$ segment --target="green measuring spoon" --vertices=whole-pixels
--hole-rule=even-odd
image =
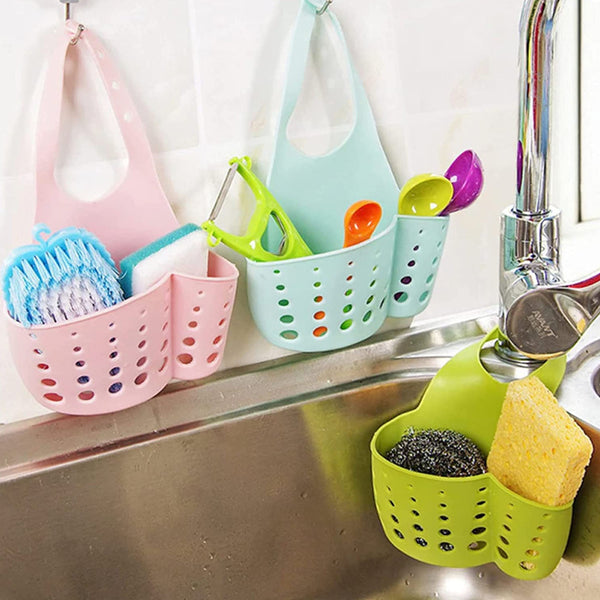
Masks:
[[[451,182],[444,177],[430,174],[421,174],[413,177],[407,181],[400,191],[398,207],[398,211],[400,215],[423,216],[435,216],[445,209],[452,199],[453,193],[453,187]]]

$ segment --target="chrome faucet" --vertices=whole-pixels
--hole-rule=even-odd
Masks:
[[[525,0],[520,20],[519,83],[519,136],[517,152],[517,189],[515,205],[503,211],[501,224],[499,325],[502,335],[496,349],[503,358],[519,362],[544,359],[565,353],[575,344],[600,310],[600,276],[575,284],[565,284],[559,266],[559,211],[549,204],[549,178],[550,102],[555,22],[562,0]]]

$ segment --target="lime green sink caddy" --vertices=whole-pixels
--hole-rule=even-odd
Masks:
[[[386,535],[393,545],[411,557],[430,564],[453,567],[469,567],[495,562],[503,572],[520,579],[539,579],[551,573],[562,557],[568,538],[572,514],[572,503],[558,507],[549,507],[526,499],[508,490],[491,474],[460,478],[449,478],[417,473],[396,466],[383,457],[409,428],[453,429],[474,440],[485,455],[489,452],[508,384],[497,381],[485,370],[478,357],[485,343],[497,337],[497,329],[480,341],[461,351],[440,370],[430,384],[417,408],[396,417],[378,429],[371,442],[373,485],[378,514]],[[561,357],[545,362],[535,373],[553,393],[557,388],[564,374],[567,359]]]

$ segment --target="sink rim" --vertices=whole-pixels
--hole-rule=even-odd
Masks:
[[[187,433],[193,430],[289,404],[304,402],[329,394],[332,390],[361,386],[366,381],[395,374],[403,376],[430,377],[448,360],[467,344],[491,331],[497,324],[496,310],[488,308],[426,321],[405,329],[389,329],[351,347],[322,353],[298,353],[267,361],[220,371],[205,379],[186,382],[172,381],[161,393],[144,403],[123,411],[95,416],[73,416],[54,413],[0,426],[0,455],[4,457],[0,470],[0,482],[14,479],[73,461],[90,459],[104,453],[120,451],[136,444],[145,444],[169,435]],[[568,355],[567,379],[556,393],[561,405],[579,421],[600,430],[600,402],[582,402],[581,388],[588,383],[590,369],[595,372],[600,362],[587,360],[600,352],[600,320],[596,327],[592,326],[581,341]],[[251,399],[258,389],[261,396],[255,401]]]
[[[202,380],[171,382],[160,394],[137,406],[118,412],[92,416],[75,416],[53,413],[0,426],[0,456],[4,457],[0,470],[0,482],[26,476],[44,469],[54,468],[72,461],[89,459],[103,453],[122,450],[135,444],[149,443],[165,436],[188,432],[215,422],[243,416],[268,409],[287,399],[290,404],[315,398],[341,386],[351,387],[359,385],[365,380],[400,372],[430,377],[465,343],[485,334],[496,325],[496,313],[488,308],[428,321],[401,330],[390,329],[353,346],[339,350],[317,353],[298,353],[262,362],[220,371]],[[251,398],[260,389],[260,398],[254,402]]]

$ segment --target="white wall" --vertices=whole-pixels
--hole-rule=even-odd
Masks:
[[[468,147],[477,150],[486,168],[486,187],[477,204],[453,216],[432,302],[417,321],[497,303],[498,233],[500,210],[513,200],[515,171],[518,24],[521,1],[485,2],[478,0],[336,0],[332,6],[342,24],[357,68],[372,104],[382,141],[399,183],[420,172],[443,172],[455,156]],[[228,158],[242,153],[252,155],[259,175],[267,175],[286,46],[298,7],[298,0],[83,0],[73,7],[73,16],[99,34],[120,68],[146,126],[162,184],[182,222],[205,220],[223,176]],[[45,49],[51,31],[64,16],[58,0],[21,0],[5,4],[0,22],[0,76],[3,83],[0,99],[0,163],[1,251],[3,257],[11,247],[28,241],[33,217],[32,140]],[[122,170],[124,154],[103,103],[96,100],[97,84],[80,64],[82,79],[74,101],[67,103],[59,177],[67,188],[89,198],[107,189]],[[243,262],[223,251],[240,265],[242,275],[223,367],[253,362],[285,354],[262,339],[251,322],[245,296]],[[2,352],[0,422],[6,422],[46,412],[32,400],[14,371],[4,333],[0,339]],[[248,197],[231,197],[224,220],[232,229],[239,228],[251,209]],[[323,119],[304,115],[302,126],[314,133],[324,126]]]

